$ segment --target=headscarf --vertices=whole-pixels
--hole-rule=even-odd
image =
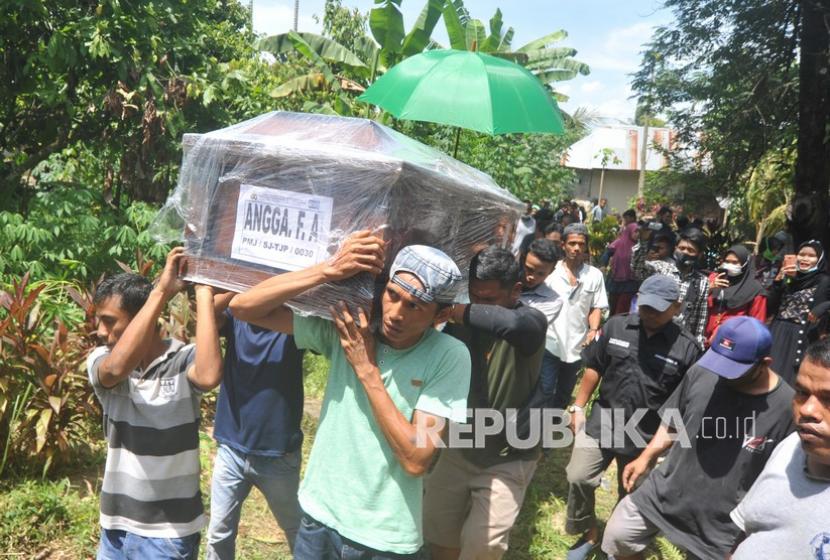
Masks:
[[[818,260],[815,266],[808,271],[804,272],[798,270],[793,280],[792,286],[794,291],[798,291],[810,288],[816,285],[821,280],[821,275],[825,273],[825,253],[822,245],[820,241],[813,239],[803,243],[797,248],[797,253],[801,251],[804,247],[809,247],[813,248],[818,256]]]
[[[739,276],[727,276],[731,286],[713,290],[713,297],[716,302],[730,310],[739,309],[749,304],[759,295],[764,293],[763,287],[756,277],[752,260],[748,249],[742,245],[734,245],[727,250],[726,254],[732,253],[737,257],[743,270]]]
[[[633,248],[637,241],[632,239],[639,226],[635,223],[630,223],[622,229],[617,239],[608,246],[614,250],[611,260],[612,278],[617,281],[628,281],[636,279],[631,269],[631,259]]]

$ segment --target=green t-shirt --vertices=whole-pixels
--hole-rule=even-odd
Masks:
[[[340,533],[343,537],[376,550],[404,554],[416,553],[422,545],[422,478],[407,475],[394,455],[374,416],[367,395],[346,358],[333,323],[316,317],[294,315],[294,336],[298,348],[311,350],[328,357],[331,365],[315,439],[299,494],[300,505],[307,514]],[[460,341],[430,328],[417,344],[404,350],[397,350],[377,342],[377,362],[387,391],[401,413],[411,421],[415,409],[458,422],[465,422],[471,368],[469,352]]]

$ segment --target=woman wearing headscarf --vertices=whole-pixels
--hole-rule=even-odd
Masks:
[[[825,271],[826,262],[824,248],[818,240],[811,240],[799,245],[795,264],[783,266],[776,277],[769,295],[768,307],[769,313],[775,317],[770,326],[773,342],[771,354],[773,360],[772,369],[792,385],[808,343],[807,331],[810,312],[824,302],[830,300],[830,277]]]
[[[638,223],[628,223],[621,231],[617,239],[610,243],[608,249],[611,254],[610,265],[611,272],[608,285],[609,302],[611,315],[629,312],[631,305],[631,301],[639,286],[639,282],[634,275],[631,266],[631,258],[634,246],[638,240]]]
[[[766,292],[756,276],[750,252],[744,245],[735,245],[728,249],[719,268],[709,275],[708,318],[704,336],[708,346],[721,323],[732,317],[739,316],[751,316],[762,322],[766,322],[767,310],[767,301]]]

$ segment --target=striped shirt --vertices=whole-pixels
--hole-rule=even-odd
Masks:
[[[161,538],[179,538],[199,532],[205,525],[199,482],[199,401],[201,394],[188,380],[187,371],[195,356],[195,346],[170,339],[168,349],[144,370],[136,369],[122,382],[111,388],[105,388],[97,377],[100,361],[110,353],[107,347],[98,347],[87,358],[87,367],[90,381],[103,408],[105,436],[108,448],[103,484],[100,499],[100,524],[105,529],[122,530],[146,537]]]

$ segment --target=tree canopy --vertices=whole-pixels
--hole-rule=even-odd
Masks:
[[[642,112],[651,115],[662,112],[678,131],[680,142],[692,148],[693,157],[685,163],[706,174],[717,190],[743,198],[755,170],[770,160],[772,154],[786,152],[798,145],[798,157],[790,160],[797,170],[794,180],[789,183],[796,195],[793,213],[799,215],[791,223],[799,238],[828,237],[827,194],[830,189],[830,140],[830,32],[825,24],[830,16],[830,2],[823,0],[665,0],[664,5],[674,16],[673,22],[656,30],[632,84],[641,97]],[[797,201],[811,199],[807,208]],[[793,171],[778,167],[785,176]]]

